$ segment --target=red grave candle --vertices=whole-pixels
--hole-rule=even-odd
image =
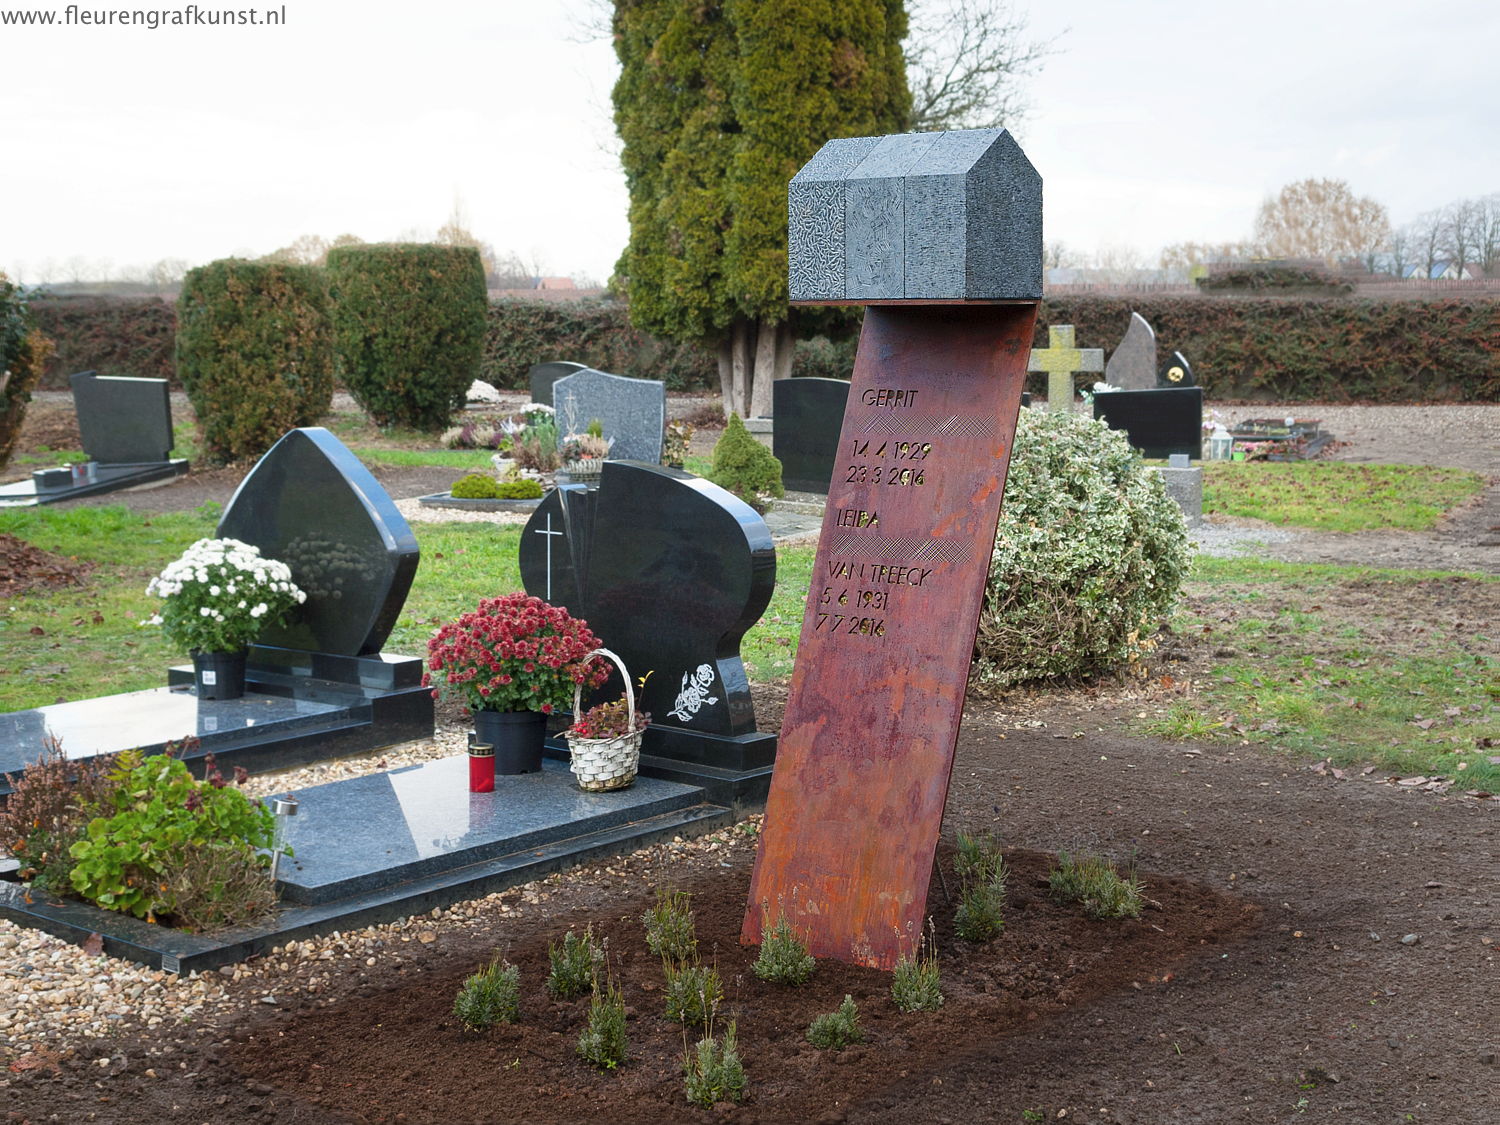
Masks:
[[[494,746],[487,744],[477,744],[469,746],[469,790],[473,793],[488,793],[494,791],[495,769]]]

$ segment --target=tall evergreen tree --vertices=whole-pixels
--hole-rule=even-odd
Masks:
[[[794,339],[787,299],[786,184],[799,168],[829,138],[887,133],[904,129],[911,107],[901,48],[907,20],[902,0],[616,0],[612,30],[623,70],[613,95],[630,195],[630,242],[616,270],[630,296],[632,321],[643,330],[676,339],[693,338],[716,343],[725,407],[746,416],[770,413],[772,379],[789,375]]]

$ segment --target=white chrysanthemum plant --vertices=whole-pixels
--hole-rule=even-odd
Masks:
[[[306,600],[306,595],[293,581],[287,564],[263,557],[257,547],[232,539],[200,539],[149,583],[147,593],[163,598],[165,605],[149,623],[160,624],[171,643],[191,653],[234,653],[246,649],[268,623],[280,623],[292,608]]]

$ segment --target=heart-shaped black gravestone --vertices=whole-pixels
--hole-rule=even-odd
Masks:
[[[712,735],[737,736],[755,733],[755,717],[738,645],[769,603],[775,580],[775,553],[768,527],[753,509],[720,487],[685,472],[643,463],[608,461],[596,491],[570,485],[548,494],[523,531],[519,563],[526,590],[585,619],[604,645],[622,657],[633,679],[649,674],[638,704],[651,713],[653,725]],[[604,697],[618,697],[618,684],[601,689]]]
[[[257,640],[261,645],[350,656],[378,654],[400,614],[418,565],[420,551],[411,530],[383,488],[357,458],[326,428],[292,429],[266,453],[236,491],[218,525],[218,536],[238,539],[259,548],[264,556],[285,562],[308,598],[285,626],[266,629]]]

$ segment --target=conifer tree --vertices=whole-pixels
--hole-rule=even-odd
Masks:
[[[901,48],[907,20],[902,0],[616,0],[612,29],[623,70],[613,93],[630,198],[631,239],[616,271],[630,298],[632,321],[642,330],[675,339],[701,339],[717,345],[725,410],[747,416],[770,414],[772,379],[789,374],[794,341],[787,299],[786,183],[828,138],[898,132],[911,111]]]

